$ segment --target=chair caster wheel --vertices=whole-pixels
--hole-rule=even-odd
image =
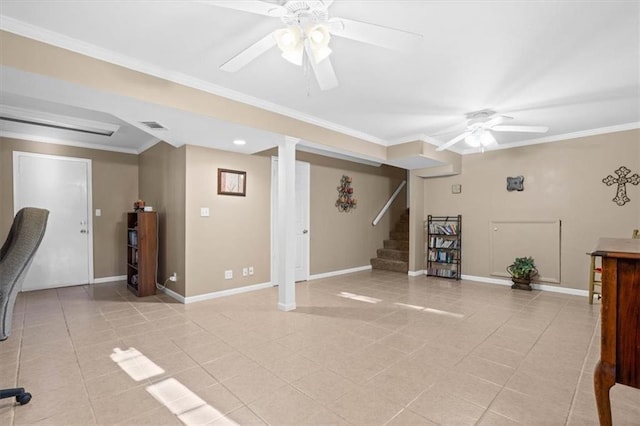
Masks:
[[[30,393],[26,392],[24,394],[17,396],[16,395],[16,400],[20,405],[24,405],[30,402],[32,396]]]

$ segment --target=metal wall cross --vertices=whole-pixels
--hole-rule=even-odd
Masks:
[[[640,182],[640,176],[636,173],[630,176],[626,176],[632,171],[623,166],[614,171],[618,176],[618,178],[609,175],[601,181],[608,186],[618,183],[616,195],[612,200],[618,205],[622,206],[628,202],[631,201],[626,192],[626,184],[629,183],[637,186]]]

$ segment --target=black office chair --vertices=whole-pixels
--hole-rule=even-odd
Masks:
[[[24,278],[45,233],[49,210],[28,207],[20,210],[15,217],[7,238],[0,251],[0,341],[6,340],[11,333],[13,310],[17,294],[20,292]],[[22,388],[0,389],[0,399],[5,398],[15,397],[17,402],[22,405],[26,404],[30,401],[32,396]]]

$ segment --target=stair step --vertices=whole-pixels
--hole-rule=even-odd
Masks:
[[[409,240],[409,232],[407,231],[391,231],[390,234],[390,239],[396,240],[407,241]]]
[[[408,262],[397,260],[386,259],[372,258],[371,263],[373,269],[385,270],[390,271],[408,273]]]
[[[403,250],[408,251],[409,249],[409,241],[407,240],[384,240],[383,245],[385,249],[390,249]]]
[[[409,232],[409,223],[407,222],[398,222],[395,226],[393,230],[397,232]]]
[[[408,263],[409,257],[409,252],[404,250],[393,249],[389,249],[385,248],[386,249],[377,249],[377,258],[382,259],[400,260]]]

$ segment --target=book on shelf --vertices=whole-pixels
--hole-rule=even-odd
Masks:
[[[429,233],[433,234],[452,235],[458,235],[458,228],[457,224],[453,223],[438,224],[436,223],[429,223]]]
[[[457,252],[433,250],[433,249],[428,251],[428,261],[433,261],[441,263],[454,263],[458,261],[458,257]]]
[[[450,278],[456,277],[457,273],[455,270],[447,269],[429,268],[427,271],[428,275],[437,276],[439,277]]]
[[[433,235],[430,239],[429,246],[432,248],[451,248],[453,249],[458,247],[458,240],[453,239],[449,239],[438,237],[433,237]]]
[[[133,230],[129,230],[128,234],[129,240],[129,244],[132,246],[136,247],[138,242],[137,233],[137,231]]]

